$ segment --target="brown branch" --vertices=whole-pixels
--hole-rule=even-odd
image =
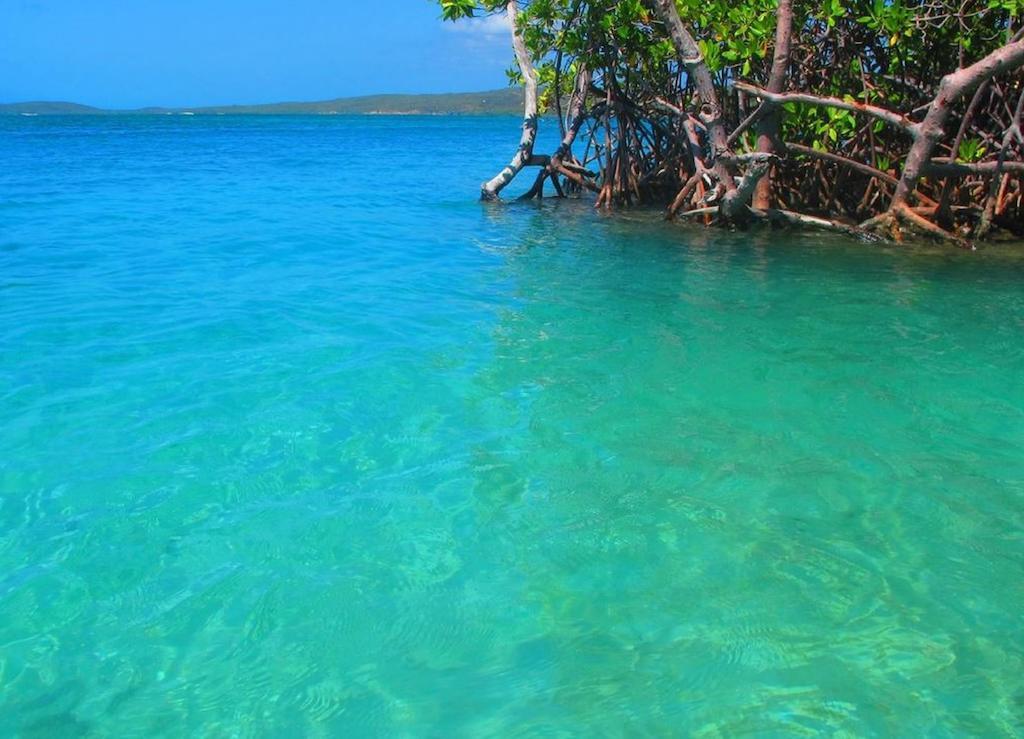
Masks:
[[[734,146],[740,139],[741,136],[752,126],[756,124],[765,116],[772,112],[776,107],[773,103],[766,101],[762,101],[762,103],[745,119],[735,128],[728,138],[728,143],[730,147]]]
[[[681,108],[670,103],[662,98],[654,98],[651,102],[652,107],[669,113],[677,117],[683,118],[687,116],[687,113]]]
[[[898,205],[861,224],[859,228],[864,230],[888,235],[896,241],[901,241],[903,237],[904,227],[935,239],[960,246],[965,246],[966,242],[931,222],[906,205]]]
[[[991,175],[1002,172],[1018,174],[1024,174],[1024,161],[996,161],[969,163],[951,161],[951,158],[936,158],[927,163],[924,168],[924,174],[948,176]]]
[[[703,172],[698,172],[690,177],[668,208],[666,214],[666,219],[670,220],[674,218],[686,200],[696,188],[703,176]]]
[[[799,103],[836,108],[869,115],[901,129],[914,136],[915,124],[902,114],[876,106],[860,102],[843,100],[838,98],[796,92],[786,93],[774,93],[747,83],[737,82],[733,86],[738,90],[747,93],[757,98],[767,100],[777,105],[784,105],[788,103]]]
[[[980,234],[984,236],[989,232],[1001,195],[1008,183],[1007,177],[1002,174],[1008,170],[1010,165],[1021,165],[1020,171],[1024,172],[1024,162],[1006,162],[1007,150],[1011,142],[1015,139],[1020,143],[1024,144],[1024,134],[1021,129],[1021,118],[1024,111],[1024,92],[1022,92],[1012,115],[1011,122],[1004,135],[995,168],[979,229]]]
[[[898,178],[871,166],[830,152],[817,150],[803,145],[787,143],[786,147],[788,151],[819,160],[828,161],[857,171],[870,177],[875,178],[894,186],[898,184]]]
[[[1024,40],[1019,40],[1001,47],[974,64],[947,75],[941,80],[937,94],[932,103],[924,120],[914,127],[914,143],[906,158],[902,175],[890,205],[890,211],[907,205],[920,179],[932,160],[932,152],[944,133],[944,127],[953,105],[966,95],[972,92],[981,84],[998,74],[1024,65]]]
[[[990,83],[986,82],[978,87],[969,103],[951,148],[954,157],[959,150],[962,141],[967,131],[975,111]],[[947,226],[950,219],[949,201],[953,191],[954,181],[953,177],[948,177],[944,183],[939,200],[938,221]]]

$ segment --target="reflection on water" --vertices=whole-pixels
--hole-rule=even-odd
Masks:
[[[673,734],[1016,735],[1024,725],[1021,636],[1024,486],[1024,264],[1010,254],[913,253],[777,232],[726,233],[663,224],[653,212],[606,217],[579,203],[482,206],[465,197],[508,132],[506,120],[206,120],[56,122],[9,122],[0,149],[16,165],[1,175],[0,415],[0,733],[30,736],[275,735],[484,735]],[[381,156],[409,178],[380,183]]]

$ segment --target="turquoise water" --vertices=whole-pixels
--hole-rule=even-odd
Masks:
[[[1008,250],[973,254],[876,248],[815,235],[733,234],[661,223],[655,214],[603,217],[578,202],[486,207],[474,201],[477,187],[519,135],[512,119],[191,118],[0,119],[0,736],[576,736],[654,735],[1015,736],[1024,728],[1024,261]]]

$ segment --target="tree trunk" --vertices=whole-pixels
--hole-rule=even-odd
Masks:
[[[777,20],[773,61],[769,81],[766,89],[773,93],[780,93],[784,91],[787,81],[790,58],[793,19],[792,0],[779,0],[777,12]],[[762,118],[757,127],[757,144],[759,153],[774,154],[776,150],[776,142],[779,136],[779,114],[773,110]],[[759,181],[753,197],[753,207],[762,210],[771,207],[772,193],[772,175],[770,171]]]
[[[713,170],[726,191],[726,198],[723,202],[721,213],[728,218],[737,214],[734,205],[729,202],[728,194],[736,189],[731,166],[731,151],[721,109],[711,73],[696,41],[681,19],[674,0],[652,0],[653,10],[669,33],[679,59],[693,83],[701,102],[700,117],[707,129],[714,153]]]
[[[524,106],[524,117],[520,144],[509,165],[493,178],[481,186],[481,199],[487,201],[498,200],[501,192],[517,175],[522,169],[534,162],[533,152],[538,130],[538,84],[535,70],[517,21],[518,17],[518,0],[509,0],[507,7],[507,14],[512,27],[512,41],[516,59],[524,80],[525,101]]]

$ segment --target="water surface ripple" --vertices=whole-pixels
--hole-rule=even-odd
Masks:
[[[499,736],[657,735],[1016,736],[1024,731],[1024,262],[1007,250],[974,255],[875,248],[813,235],[720,233],[663,224],[653,213],[604,218],[580,203],[483,207],[472,195],[518,134],[514,119],[138,118],[0,119],[0,735],[75,737],[374,735]]]

